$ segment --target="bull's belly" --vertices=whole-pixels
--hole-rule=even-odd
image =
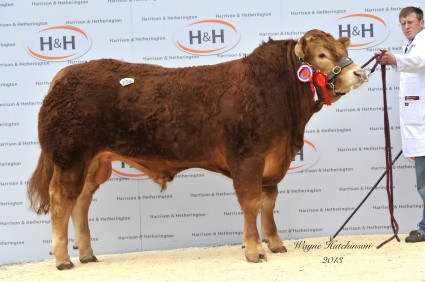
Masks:
[[[192,168],[200,168],[230,176],[227,164],[221,154],[217,153],[213,159],[200,161],[182,161],[147,158],[142,156],[138,157],[132,157],[124,156],[112,151],[104,151],[99,153],[93,158],[89,167],[94,170],[92,174],[95,175],[95,180],[97,184],[102,184],[108,180],[112,173],[112,162],[117,161],[123,162],[144,173],[151,179],[162,187],[164,187],[167,182],[172,181],[176,174],[184,170]]]

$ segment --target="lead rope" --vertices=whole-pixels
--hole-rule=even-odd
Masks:
[[[381,64],[381,70],[383,90],[384,123],[385,148],[386,162],[386,188],[388,199],[389,209],[391,225],[394,235],[376,247],[378,249],[395,238],[400,242],[400,238],[398,236],[399,227],[394,215],[393,183],[392,163],[391,145],[390,130],[389,123],[387,102],[386,83],[386,66]],[[382,57],[386,51],[381,49],[381,54],[373,57],[360,68],[363,68],[369,64],[372,60],[376,58],[376,61],[369,74],[369,76],[374,72]]]
[[[393,187],[393,179],[391,145],[390,130],[389,123],[387,103],[386,86],[386,66],[381,64],[381,69],[383,89],[383,95],[384,117],[384,127],[385,143],[386,165],[386,170],[387,174],[386,181],[386,187],[388,199],[390,216],[391,224],[394,235],[382,243],[377,247],[378,249],[395,238],[400,242],[400,238],[398,236],[399,227],[397,222],[394,216],[394,210]],[[380,59],[385,52],[383,50]]]
[[[400,242],[400,238],[398,236],[398,225],[397,221],[394,216],[394,203],[393,180],[393,164],[391,154],[391,148],[390,123],[388,118],[387,95],[386,70],[386,66],[381,64],[382,83],[384,106],[384,124],[385,146],[385,160],[386,166],[385,170],[387,174],[387,187],[388,205],[388,209],[390,213],[391,226],[393,230],[394,235],[390,238],[380,244],[376,248],[378,249],[395,238]],[[372,60],[376,58],[376,61],[370,71],[369,76],[373,73],[381,60],[382,56],[385,54],[386,50],[381,50],[381,54],[374,56],[361,67],[363,68],[369,64]]]
[[[391,146],[389,124],[388,111],[387,107],[386,84],[386,72],[385,65],[381,65],[382,81],[383,86],[384,116],[384,126],[385,144],[386,166],[386,170],[379,179],[374,186],[363,200],[335,234],[334,236],[330,238],[331,241],[335,239],[339,233],[362,205],[370,195],[377,186],[384,176],[387,174],[386,183],[386,187],[388,199],[391,224],[394,235],[376,247],[378,249],[395,238],[400,242],[398,235],[399,227],[394,215],[393,185],[393,180],[392,167],[395,162],[401,154],[401,150],[398,154],[394,160],[392,160],[391,153]],[[369,63],[376,59],[376,61],[374,65],[371,69],[368,75],[369,76],[374,72],[382,57],[386,51],[381,49],[381,54],[374,56],[360,68],[364,69]]]

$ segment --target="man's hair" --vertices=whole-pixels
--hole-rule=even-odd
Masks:
[[[415,13],[418,20],[419,21],[421,21],[423,18],[423,11],[418,7],[409,6],[402,9],[399,14],[399,18],[403,17],[407,17],[409,14],[414,13]]]

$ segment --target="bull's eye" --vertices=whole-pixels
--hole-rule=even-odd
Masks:
[[[319,58],[323,59],[327,57],[326,56],[324,53],[320,53],[319,56]]]

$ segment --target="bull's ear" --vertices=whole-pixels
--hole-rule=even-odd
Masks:
[[[344,44],[345,47],[348,48],[350,44],[350,38],[346,37],[342,37],[338,38],[338,40],[339,41]]]
[[[294,49],[295,53],[295,55],[301,59],[304,59],[304,54],[305,56],[302,46],[303,46],[303,42],[301,42],[306,40],[303,38],[302,38],[298,40],[296,44]]]

